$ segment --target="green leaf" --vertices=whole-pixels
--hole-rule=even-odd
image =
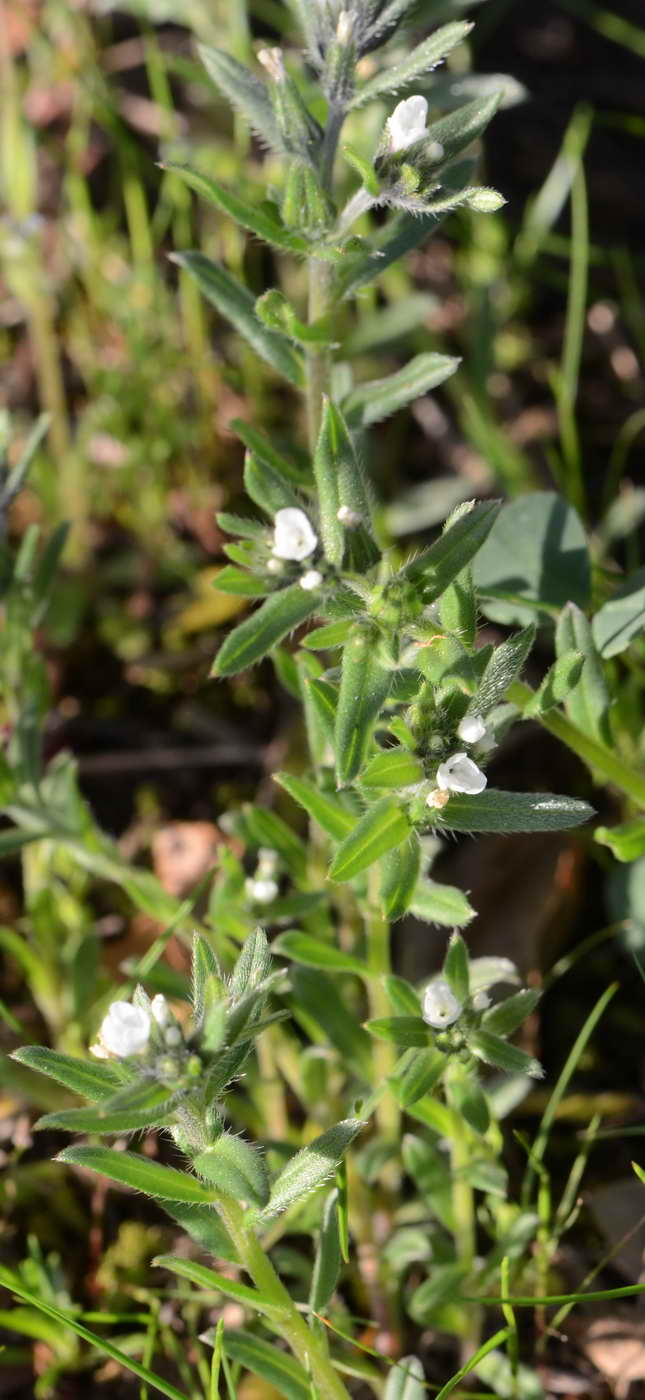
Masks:
[[[279,217],[278,212],[265,204],[249,204],[232,191],[227,190],[216,181],[186,166],[170,162],[163,164],[163,168],[175,173],[195,192],[226,213],[240,225],[258,236],[268,243],[290,252],[305,255],[309,253],[310,247],[306,240],[286,228]]]
[[[303,372],[302,359],[293,349],[287,338],[268,329],[256,314],[254,297],[243,284],[239,282],[219,264],[197,250],[170,254],[171,260],[188,271],[196,280],[202,293],[251,345],[255,352],[278,373],[299,388],[303,388]]]
[[[302,502],[291,482],[281,473],[254,452],[248,451],[245,458],[244,469],[244,486],[249,497],[272,519],[280,509],[292,507],[301,508]]]
[[[341,1122],[325,1132],[298,1153],[289,1161],[273,1185],[269,1202],[259,1219],[265,1220],[281,1212],[316,1189],[333,1174],[353,1140],[365,1125],[360,1119],[349,1119]]]
[[[587,617],[575,603],[569,602],[562,610],[557,624],[555,638],[557,655],[561,656],[572,650],[582,653],[584,660],[582,673],[576,685],[570,689],[564,700],[565,713],[581,729],[603,743],[611,744],[611,737],[608,715],[610,699],[601,661],[594,643],[591,625]]]
[[[417,1018],[421,1015],[421,1004],[418,994],[408,981],[394,974],[386,974],[383,979],[384,986],[391,1005],[396,1015],[411,1016]]]
[[[462,927],[470,922],[475,916],[476,911],[471,906],[465,894],[455,887],[436,882],[426,878],[417,884],[409,911],[417,918],[425,922],[443,927]]]
[[[391,849],[407,840],[411,830],[406,814],[394,800],[386,797],[380,800],[366,812],[342,843],[330,868],[330,878],[338,883],[352,879]]]
[[[342,787],[352,782],[363,766],[371,738],[372,727],[392,686],[395,673],[383,665],[378,650],[379,634],[374,627],[358,625],[348,639],[343,650],[340,685],[335,728],[336,763],[338,783]]]
[[[445,808],[441,811],[441,825],[454,831],[523,832],[564,830],[584,823],[593,816],[593,809],[586,803],[569,797],[545,793],[540,794],[505,792],[488,788],[483,792],[474,796],[453,794]]]
[[[218,652],[211,674],[222,677],[236,674],[254,664],[261,659],[286,636],[318,609],[319,601],[313,594],[302,589],[299,584],[295,583],[266,598],[260,608],[231,632]]]
[[[403,578],[419,583],[423,589],[424,601],[428,604],[436,600],[481,549],[493,526],[500,509],[500,502],[494,501],[476,504],[469,512],[462,515],[430,548],[414,558],[402,570]]]
[[[499,92],[483,97],[479,97],[432,123],[427,130],[428,145],[437,142],[442,146],[444,154],[443,159],[446,163],[452,160],[483,132],[498,108],[503,93]]]
[[[234,1361],[259,1376],[288,1400],[311,1400],[311,1385],[308,1375],[297,1361],[280,1348],[249,1332],[237,1328],[233,1331],[224,1333],[224,1346],[226,1354]]]
[[[212,1201],[212,1194],[193,1175],[154,1162],[142,1156],[109,1148],[80,1145],[67,1148],[56,1157],[58,1161],[93,1171],[123,1185],[142,1192],[156,1199],[175,1201],[191,1204],[206,1204]]]
[[[345,562],[349,567],[362,572],[378,559],[379,552],[370,534],[371,514],[369,499],[363,473],[348,428],[338,408],[330,400],[325,400],[321,426],[314,456],[314,474],[318,491],[321,532],[326,557],[339,569]],[[348,530],[338,518],[338,512],[345,506],[361,516],[362,525]]]
[[[194,1016],[197,1023],[201,1023],[207,1009],[217,994],[224,995],[224,988],[221,971],[214,950],[205,937],[196,932],[193,934],[192,957],[191,996]]]
[[[380,899],[384,915],[389,921],[394,922],[402,917],[408,910],[418,881],[421,855],[420,843],[416,832],[412,832],[406,842],[399,847],[388,852],[381,861]]]
[[[594,838],[597,842],[608,847],[619,862],[629,863],[635,861],[645,853],[645,815],[611,828],[600,826],[595,829]]]
[[[144,1085],[144,1092],[139,1084],[115,1098],[123,1100],[121,1106],[109,1099],[101,1108],[83,1108],[58,1111],[44,1115],[36,1124],[37,1130],[62,1129],[72,1132],[82,1132],[100,1135],[140,1131],[150,1127],[163,1127],[175,1123],[177,1116],[177,1098],[169,1093],[167,1085]],[[127,1097],[132,1101],[128,1106]]]
[[[168,1216],[181,1226],[182,1230],[206,1252],[217,1258],[236,1261],[237,1256],[225,1229],[212,1205],[197,1205],[163,1200],[160,1206]]]
[[[265,434],[243,419],[232,419],[230,426],[252,454],[272,469],[275,475],[294,486],[306,490],[312,486],[312,475],[309,465],[294,461],[286,457],[275,448]]]
[[[210,1268],[193,1260],[181,1258],[173,1254],[159,1255],[151,1261],[154,1268],[163,1268],[180,1277],[196,1284],[200,1290],[217,1291],[262,1314],[271,1315],[280,1310],[258,1290],[221,1274]]]
[[[626,580],[610,600],[601,607],[594,617],[592,625],[593,640],[602,657],[610,658],[625,651],[630,643],[645,632],[645,567],[638,570]]]
[[[293,829],[275,812],[266,807],[250,805],[244,808],[244,823],[248,836],[259,847],[269,847],[278,852],[294,879],[303,880],[306,874],[308,854],[306,845]]]
[[[262,929],[257,929],[246,939],[230,980],[230,992],[233,1002],[237,1003],[250,993],[256,991],[266,980],[270,974],[272,966],[271,956],[266,936]]]
[[[409,1108],[427,1094],[432,1093],[442,1078],[446,1067],[446,1057],[433,1048],[409,1050],[409,1058],[401,1071],[391,1081],[401,1108]]]
[[[314,1263],[309,1300],[312,1311],[320,1313],[325,1311],[336,1288],[341,1268],[341,1255],[338,1216],[338,1190],[333,1190],[325,1202],[317,1251]]]
[[[269,1177],[264,1159],[259,1148],[228,1132],[223,1132],[215,1142],[194,1158],[194,1168],[210,1184],[236,1199],[261,1207],[269,1201]]]
[[[468,1046],[476,1056],[485,1062],[507,1073],[528,1075],[535,1078],[542,1078],[544,1072],[540,1064],[524,1052],[487,1030],[481,1029],[469,1033],[467,1039]]]
[[[280,154],[285,152],[284,143],[275,118],[272,105],[265,85],[248,69],[226,52],[213,47],[198,44],[198,53],[210,78],[231,104],[249,123],[261,141],[269,145]]]
[[[351,633],[352,622],[342,621],[324,625],[311,631],[303,641],[303,646],[312,650],[321,650],[332,649],[343,645]]]
[[[233,565],[228,565],[219,570],[213,581],[213,586],[217,592],[252,598],[260,598],[265,597],[268,591],[267,583],[244,570]]]
[[[275,779],[293,799],[301,805],[318,825],[336,840],[341,841],[353,830],[356,824],[356,816],[346,809],[338,799],[321,792],[308,780],[284,773],[277,773]]]
[[[532,989],[524,989],[507,998],[486,1012],[482,1019],[482,1029],[504,1037],[512,1035],[533,1011],[540,999],[540,992]]]
[[[240,516],[236,514],[222,511],[216,514],[216,522],[222,530],[234,537],[240,537],[254,541],[262,541],[265,537],[265,526],[258,520]]]
[[[588,601],[590,589],[590,562],[584,529],[574,509],[554,492],[532,492],[520,496],[503,507],[485,545],[478,555],[474,567],[475,584],[480,593],[488,595],[479,602],[487,616],[497,622],[527,624],[533,620],[537,602],[545,604],[548,610],[561,607],[571,600],[583,607]],[[509,595],[509,601],[502,600],[504,593]],[[531,607],[521,601],[525,598]]]
[[[367,966],[358,958],[330,944],[298,930],[290,930],[276,938],[272,945],[274,952],[310,967],[319,968],[331,971],[354,973],[363,977],[370,975]]]
[[[342,406],[349,420],[359,420],[365,426],[379,422],[396,412],[443,382],[457,370],[460,359],[435,352],[427,352],[413,357],[401,370],[385,378],[359,384],[349,395]]]
[[[338,1052],[342,1062],[361,1080],[370,1083],[371,1065],[371,1049],[369,1037],[357,1020],[355,1014],[347,1009],[338,995],[338,987],[334,979],[323,972],[296,965],[291,974],[293,993],[290,1003],[294,1017],[304,1026],[310,1039],[332,1045]]]
[[[367,1031],[374,1036],[389,1043],[408,1048],[428,1048],[428,1028],[421,1017],[403,1015],[390,1017],[372,1019],[365,1023]]]
[[[33,1070],[46,1074],[61,1084],[94,1103],[109,1099],[123,1086],[123,1079],[118,1072],[105,1065],[79,1059],[39,1046],[25,1046],[13,1052],[11,1058]]]
[[[510,685],[517,678],[532,647],[535,637],[535,625],[531,624],[524,629],[495,648],[488,661],[476,693],[466,712],[486,716],[503,698]]]
[[[426,1390],[425,1375],[422,1362],[418,1357],[411,1355],[402,1358],[393,1364],[390,1370],[383,1395],[383,1400],[426,1400]]]
[[[538,688],[534,693],[523,712],[524,718],[538,717],[547,713],[566,699],[580,680],[586,660],[580,651],[568,650],[562,653],[548,670]]]
[[[454,932],[450,938],[443,966],[443,973],[458,1001],[463,1005],[469,996],[470,986],[468,952],[464,941],[460,934]]]
[[[476,1133],[482,1134],[486,1133],[490,1125],[490,1115],[486,1098],[475,1073],[465,1071],[457,1077],[453,1077],[449,1082],[448,1095],[450,1106],[473,1128]]]
[[[421,782],[424,776],[422,764],[416,756],[402,746],[397,747],[378,753],[369,761],[361,775],[361,786],[371,788],[402,788]]]
[[[408,85],[422,75],[431,71],[448,55],[454,47],[465,39],[472,29],[472,24],[463,21],[448,24],[435,31],[429,38],[414,47],[406,58],[393,66],[378,73],[364,84],[352,100],[350,107],[357,108],[383,94],[395,92]]]

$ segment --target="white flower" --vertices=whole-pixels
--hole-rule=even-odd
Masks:
[[[337,520],[347,528],[352,529],[357,528],[362,522],[362,518],[359,512],[346,505],[342,505],[337,512]]]
[[[161,994],[156,994],[152,1000],[150,1009],[152,1017],[158,1026],[163,1027],[167,1025],[170,1017],[170,1010],[165,997]]]
[[[288,507],[279,510],[275,516],[273,553],[279,560],[302,561],[313,553],[318,543],[317,537],[306,514],[298,507]]]
[[[483,990],[479,990],[474,995],[472,999],[472,1005],[474,1010],[478,1012],[484,1011],[490,1007],[491,1003],[491,999],[487,992]]]
[[[428,104],[424,96],[416,95],[402,101],[397,105],[387,122],[387,130],[389,141],[389,152],[394,153],[405,149],[422,138],[426,130],[426,123]]]
[[[454,754],[439,766],[436,777],[437,786],[445,791],[469,794],[479,794],[485,789],[487,782],[486,776],[470,758],[463,751]]]
[[[320,587],[323,581],[323,576],[318,570],[312,569],[303,574],[299,580],[301,588],[307,591],[312,591]]]
[[[443,979],[438,979],[427,987],[423,999],[422,1012],[423,1018],[432,1028],[441,1029],[450,1026],[458,1019],[463,1009],[447,982]]]
[[[246,890],[249,897],[257,903],[264,904],[269,904],[276,898],[279,892],[279,887],[275,880],[268,878],[250,879],[246,881]]]
[[[98,1048],[119,1058],[123,1058],[142,1053],[147,1047],[151,1030],[151,1017],[143,1007],[133,1005],[126,1001],[119,1000],[112,1003],[99,1031]],[[97,1049],[92,1048],[95,1055]]]
[[[474,744],[480,741],[486,733],[486,726],[484,721],[480,716],[475,714],[471,715],[466,714],[462,719],[457,728],[457,735],[464,742],[468,744]]]

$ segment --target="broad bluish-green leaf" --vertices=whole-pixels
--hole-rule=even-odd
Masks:
[[[365,787],[379,789],[398,789],[419,783],[424,777],[421,761],[412,753],[401,745],[379,753],[369,760],[361,776],[361,784]]]
[[[97,1172],[111,1180],[158,1199],[182,1202],[188,1204],[208,1204],[212,1199],[212,1193],[193,1175],[160,1164],[142,1156],[109,1148],[80,1145],[67,1148],[57,1156],[56,1160]]]
[[[360,772],[365,760],[371,739],[372,728],[393,683],[394,672],[383,664],[378,648],[379,635],[375,627],[357,626],[345,645],[342,656],[340,685],[335,727],[336,767],[339,786],[349,784]]]
[[[210,78],[231,104],[249,123],[261,141],[280,153],[284,153],[284,143],[276,121],[267,89],[264,83],[228,53],[216,48],[200,44],[198,48],[199,55]]]
[[[248,289],[219,264],[197,250],[171,254],[171,260],[191,273],[203,294],[251,345],[255,352],[278,373],[298,387],[303,387],[303,372],[302,359],[295,351],[287,338],[267,328],[256,314],[254,297]]]
[[[496,501],[477,503],[471,510],[463,515],[427,550],[412,559],[402,570],[404,577],[420,584],[426,604],[433,602],[470,562],[482,547],[492,528],[500,509],[500,503]]]
[[[422,1362],[418,1357],[411,1355],[402,1358],[393,1364],[390,1370],[383,1395],[383,1400],[426,1400],[427,1390],[425,1380],[425,1375]]]
[[[604,604],[594,616],[592,626],[593,640],[600,654],[605,658],[610,658],[626,650],[630,643],[645,632],[645,568],[641,568],[628,578],[609,601]]]
[[[387,852],[408,839],[411,829],[405,812],[392,798],[382,798],[366,811],[353,830],[343,841],[330,868],[330,878],[338,882],[350,880],[367,868]]]
[[[251,204],[209,177],[182,164],[164,163],[163,168],[173,172],[198,194],[227,214],[240,225],[258,236],[268,243],[290,252],[305,255],[310,252],[310,246],[305,239],[285,227],[278,215],[278,211],[258,202]]]
[[[350,104],[352,108],[357,108],[383,94],[396,92],[405,87],[422,75],[428,73],[448,55],[454,47],[465,39],[472,28],[470,23],[462,21],[444,25],[424,41],[412,48],[408,56],[389,68],[384,69],[366,82],[359,90]]]
[[[416,917],[428,923],[446,927],[462,927],[469,923],[475,916],[476,911],[471,906],[465,893],[457,888],[426,878],[417,884],[409,911]]]
[[[468,998],[470,987],[468,955],[466,945],[460,934],[454,932],[450,938],[443,966],[443,973],[458,1001],[463,1005]]]
[[[487,1030],[481,1029],[468,1034],[468,1045],[475,1055],[486,1063],[509,1073],[516,1074],[526,1074],[532,1077],[541,1078],[544,1072],[539,1062],[495,1034]]]
[[[209,1183],[226,1194],[254,1205],[265,1206],[269,1198],[269,1178],[264,1158],[259,1148],[228,1132],[224,1132],[214,1142],[194,1158],[194,1169]]]
[[[13,1052],[12,1058],[31,1069],[46,1074],[61,1084],[94,1103],[111,1098],[123,1085],[123,1077],[114,1069],[106,1065],[87,1061],[60,1053],[41,1046],[25,1046]]]
[[[565,796],[543,793],[539,794],[508,792],[488,788],[483,792],[474,796],[453,794],[445,808],[441,809],[441,825],[456,831],[525,832],[562,830],[577,826],[589,820],[593,815],[593,809],[587,803]]]
[[[325,1132],[295,1155],[287,1164],[273,1185],[269,1202],[259,1218],[266,1219],[283,1211],[293,1204],[302,1200],[332,1175],[343,1158],[352,1141],[365,1125],[360,1119],[349,1119],[341,1122]]]
[[[299,930],[290,930],[273,941],[272,946],[274,952],[310,967],[321,968],[330,971],[354,973],[363,977],[369,976],[369,970],[364,962],[360,959],[331,944]]]
[[[347,810],[338,799],[320,791],[308,780],[284,773],[277,773],[275,779],[308,813],[319,826],[336,840],[341,841],[353,830],[356,824],[356,816]]]
[[[231,632],[227,637],[218,653],[211,672],[213,676],[225,676],[234,675],[261,660],[273,647],[317,610],[319,602],[315,595],[302,589],[299,584],[294,583],[267,598],[260,608]]]
[[[504,1037],[512,1035],[526,1019],[534,1009],[540,999],[540,992],[532,989],[523,989],[490,1009],[485,1013],[482,1019],[482,1028]]]
[[[487,616],[504,624],[519,623],[526,624],[535,619],[537,602],[544,603],[548,609],[559,608],[571,600],[583,607],[588,602],[590,587],[590,562],[584,530],[576,511],[554,492],[532,492],[520,496],[503,507],[485,545],[479,553],[474,565],[474,581],[480,593],[487,596],[479,600]]]
[[[555,637],[557,655],[561,656],[572,649],[584,655],[584,665],[577,684],[570,689],[564,700],[564,706],[568,717],[586,733],[606,744],[611,742],[608,712],[610,699],[601,661],[594,643],[591,625],[584,612],[574,602],[569,602],[562,610],[557,624]]]
[[[428,1048],[428,1029],[421,1017],[407,1016],[402,1015],[390,1017],[372,1019],[366,1022],[366,1029],[377,1038],[406,1048]]]
[[[224,1348],[227,1355],[234,1361],[259,1376],[288,1400],[311,1400],[311,1384],[308,1376],[298,1361],[279,1347],[250,1332],[237,1328],[224,1334]]]
[[[393,922],[401,918],[408,910],[418,881],[421,855],[420,843],[416,832],[412,832],[408,839],[400,846],[388,852],[381,861],[380,898],[384,916]]]
[[[470,703],[467,712],[486,716],[490,710],[502,700],[508,688],[518,676],[531,649],[535,638],[535,625],[531,624],[520,632],[494,648],[486,667],[474,698]]]
[[[359,421],[365,426],[379,422],[428,392],[456,372],[460,359],[435,352],[427,352],[413,357],[402,369],[385,378],[360,384],[352,391],[344,402],[344,411],[349,419]]]
[[[335,1290],[340,1272],[341,1258],[338,1218],[338,1190],[333,1190],[325,1201],[312,1277],[309,1301],[311,1309],[318,1313],[324,1312]]]

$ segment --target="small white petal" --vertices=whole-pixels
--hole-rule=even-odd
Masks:
[[[303,574],[299,580],[301,588],[307,591],[313,591],[319,587],[323,582],[323,576],[318,570],[312,569]]]
[[[441,1029],[450,1026],[459,1018],[463,1009],[449,985],[444,979],[438,979],[427,987],[423,998],[422,1011],[423,1018],[432,1028]]]
[[[317,547],[318,539],[305,512],[296,507],[288,507],[279,510],[276,514],[274,522],[274,537],[273,554],[279,559],[293,561],[301,561],[311,555]]]
[[[347,528],[353,529],[358,527],[362,522],[362,518],[359,512],[346,505],[342,505],[337,512],[337,520]]]
[[[267,879],[251,879],[246,882],[246,889],[251,899],[258,903],[265,904],[269,904],[277,897],[279,890],[278,884],[275,880],[266,878]]]
[[[165,1026],[168,1022],[170,1015],[170,1011],[165,996],[158,994],[152,1000],[150,1009],[153,1020],[160,1026]]]
[[[120,1058],[142,1053],[147,1047],[151,1030],[151,1017],[145,1009],[125,1001],[115,1001],[110,1007],[108,1012],[102,1023],[99,1034],[99,1041],[107,1051]]]
[[[479,742],[485,734],[486,728],[484,721],[479,715],[474,714],[464,716],[458,725],[457,732],[458,737],[467,744],[473,744]]]
[[[472,998],[473,1009],[479,1012],[484,1011],[490,1007],[491,1003],[491,999],[485,990],[478,990]]]
[[[453,755],[439,766],[436,777],[437,786],[444,791],[471,794],[479,794],[485,789],[487,782],[486,776],[470,758],[465,753],[461,752]]]
[[[425,98],[418,94],[400,102],[394,110],[387,122],[387,127],[390,153],[407,149],[410,145],[421,139],[425,133],[428,104]]]

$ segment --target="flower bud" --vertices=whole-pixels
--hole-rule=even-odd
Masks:
[[[319,541],[304,511],[296,507],[287,507],[277,511],[274,522],[274,538],[273,553],[279,560],[302,561],[314,552]]]
[[[97,1049],[120,1058],[126,1058],[143,1052],[147,1047],[151,1031],[151,1017],[143,1007],[133,1005],[126,1001],[117,1000],[113,1002],[101,1025],[96,1049],[92,1047],[93,1053],[97,1054]]]
[[[170,1010],[166,998],[161,994],[157,994],[152,1000],[150,1009],[152,1017],[158,1026],[163,1027],[167,1025],[170,1018]]]
[[[313,591],[320,587],[323,582],[323,576],[317,569],[312,569],[303,574],[300,579],[300,587],[306,591]]]
[[[481,793],[485,789],[487,782],[486,776],[470,758],[463,751],[454,754],[438,767],[436,778],[436,782],[439,789],[450,792],[463,793],[472,795]]]
[[[429,808],[440,810],[445,807],[449,799],[449,793],[438,789],[432,789],[429,793],[426,799],[426,804]]]
[[[261,904],[269,904],[277,897],[279,890],[278,884],[275,880],[268,878],[260,878],[246,880],[245,888],[248,895],[254,902]]]
[[[422,96],[416,95],[399,102],[387,122],[386,127],[389,153],[392,154],[406,149],[411,145],[422,139],[426,131],[426,122],[428,107],[427,100]]]
[[[337,520],[348,529],[356,529],[362,522],[362,515],[347,505],[342,505],[337,512]]]
[[[443,979],[438,979],[427,987],[423,998],[422,1015],[425,1022],[436,1029],[442,1030],[454,1024],[461,1014],[463,1008],[452,991],[447,981]]]
[[[476,212],[489,213],[495,212],[502,208],[506,202],[503,196],[494,188],[486,187],[480,187],[471,189],[466,200],[467,205]]]
[[[464,715],[457,728],[457,735],[464,742],[468,744],[474,744],[480,741],[486,733],[486,726],[480,715]]]
[[[482,1012],[488,1009],[491,1004],[491,999],[487,992],[483,990],[479,990],[474,995],[472,999],[472,1005],[474,1010],[478,1012]]]

